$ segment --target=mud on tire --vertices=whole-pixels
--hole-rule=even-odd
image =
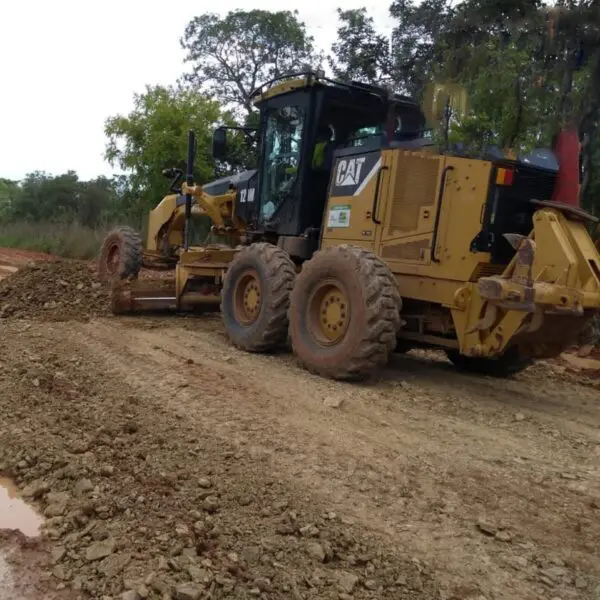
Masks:
[[[121,226],[110,231],[105,238],[100,253],[98,264],[98,274],[100,281],[107,282],[137,277],[142,266],[143,254],[141,237],[133,228],[126,226]]]
[[[296,268],[288,254],[277,246],[267,243],[256,243],[241,249],[228,268],[225,278],[222,292],[221,313],[227,334],[235,346],[248,352],[262,352],[274,349],[286,342],[288,331],[288,311],[290,294],[296,275]]]
[[[532,365],[535,361],[531,358],[519,355],[518,347],[514,346],[506,350],[503,355],[497,358],[492,358],[474,357],[462,355],[457,350],[447,350],[446,354],[449,360],[461,371],[475,374],[501,378],[506,378],[517,374]]]
[[[402,303],[396,282],[388,266],[373,253],[361,248],[348,245],[341,245],[317,252],[304,266],[297,278],[291,297],[289,314],[292,345],[298,360],[310,371],[320,375],[342,380],[363,379],[386,364],[396,344],[396,335],[401,325],[400,312]],[[334,320],[339,313],[339,322]]]

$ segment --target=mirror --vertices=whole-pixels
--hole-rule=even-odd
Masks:
[[[225,160],[227,151],[226,134],[226,130],[223,128],[217,128],[214,132],[213,136],[212,149],[213,158],[220,160]]]

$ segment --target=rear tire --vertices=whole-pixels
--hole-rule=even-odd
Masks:
[[[293,350],[301,364],[310,371],[320,375],[341,380],[364,379],[386,364],[396,344],[396,335],[401,323],[400,317],[401,301],[396,282],[388,266],[374,254],[364,249],[347,245],[341,245],[319,251],[306,263],[297,278],[290,300],[290,328]]]
[[[394,349],[394,353],[401,354],[405,354],[413,350],[416,346],[409,341],[400,338],[397,341],[396,347]]]
[[[98,264],[98,274],[100,281],[107,282],[126,279],[136,279],[142,266],[143,256],[142,241],[140,236],[133,228],[126,226],[121,226],[110,231],[105,238],[100,253]]]
[[[517,346],[513,346],[506,351],[503,355],[497,358],[492,358],[474,357],[462,355],[457,350],[450,350],[446,351],[447,357],[459,370],[470,373],[500,378],[507,378],[522,372],[534,363],[534,359],[527,357],[520,356]]]
[[[288,331],[288,312],[290,292],[293,286],[296,275],[295,265],[287,253],[278,247],[267,243],[255,243],[240,250],[228,268],[223,285],[221,307],[222,317],[228,337],[236,347],[249,352],[262,352],[274,349],[286,342]]]

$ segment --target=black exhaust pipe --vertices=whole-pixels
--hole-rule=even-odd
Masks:
[[[194,185],[194,178],[193,174],[195,151],[195,134],[193,130],[189,130],[188,133],[187,163],[186,184],[190,187]],[[192,199],[192,195],[188,192],[186,194],[185,211],[184,234],[184,248],[186,251],[189,247],[189,240],[190,234],[189,232],[191,215]]]

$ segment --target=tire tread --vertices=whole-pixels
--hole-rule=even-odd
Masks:
[[[305,264],[299,278],[314,277],[323,261],[336,256],[336,260],[353,261],[356,265],[356,272],[361,286],[365,291],[365,304],[367,323],[360,342],[344,364],[338,365],[334,368],[317,365],[302,359],[294,347],[294,352],[300,363],[311,372],[341,380],[349,380],[365,378],[386,364],[396,344],[396,334],[401,324],[400,311],[402,304],[400,295],[396,281],[386,263],[373,253],[365,249],[347,244],[343,244],[321,250],[315,253],[310,261]],[[295,295],[301,293],[297,285],[292,292],[290,312],[299,300]]]
[[[268,316],[265,327],[254,335],[243,340],[230,338],[233,344],[240,349],[251,352],[264,352],[272,349],[286,342],[288,331],[288,310],[290,299],[290,294],[296,275],[295,265],[287,253],[277,246],[264,242],[258,242],[242,248],[237,254],[229,267],[228,274],[237,263],[254,259],[262,262],[265,267],[267,280],[269,284],[269,294],[264,295],[262,310],[267,310]],[[235,282],[229,279],[226,274],[223,289],[222,297],[233,292]],[[221,300],[221,312],[226,328],[228,323],[225,319],[224,300]]]
[[[100,280],[108,282],[111,278],[106,268],[107,253],[109,246],[113,245],[115,241],[119,241],[121,248],[121,261],[120,270],[116,275],[116,279],[136,279],[142,267],[143,257],[143,247],[141,237],[137,231],[131,227],[127,226],[118,226],[111,230],[106,236],[101,249],[98,268],[99,276]]]

